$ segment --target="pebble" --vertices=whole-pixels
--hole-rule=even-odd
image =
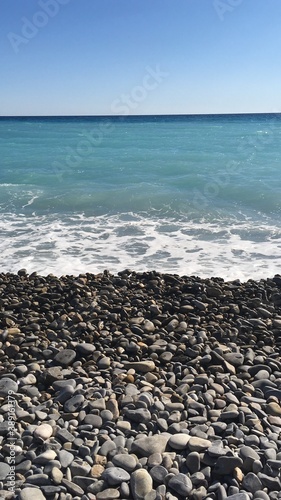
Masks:
[[[261,490],[262,488],[262,483],[257,475],[251,472],[250,472],[245,476],[244,477],[242,483],[242,487],[247,491],[254,493],[258,490]]]
[[[6,377],[4,377],[0,379],[0,397],[5,397],[9,394],[17,393],[18,391],[18,386],[17,382],[16,382],[10,378]]]
[[[113,277],[108,271],[95,275],[87,273],[79,276],[45,277],[21,271],[18,275],[0,273],[1,310],[2,320],[0,331],[0,399],[0,441],[2,457],[0,461],[0,492],[5,486],[9,471],[7,460],[12,449],[8,439],[10,430],[8,416],[15,409],[15,458],[18,499],[27,494],[28,500],[42,498],[58,500],[131,499],[156,500],[186,498],[197,500],[277,500],[281,486],[280,476],[281,464],[281,344],[279,338],[281,319],[281,277],[245,282],[225,282],[219,278],[183,277],[154,271],[142,273],[126,270]],[[9,401],[10,389],[15,403]]]
[[[146,437],[142,437],[134,441],[132,445],[131,452],[139,456],[147,457],[155,453],[163,453],[165,450],[170,436],[161,434],[153,436]]]
[[[191,451],[195,451],[200,452],[204,451],[211,446],[211,441],[194,436],[191,436],[188,442],[188,446]]]
[[[76,353],[74,350],[70,349],[64,349],[55,355],[54,360],[55,362],[64,367],[66,367],[72,364],[74,361],[76,357]]]
[[[130,474],[125,470],[119,467],[110,467],[106,469],[105,469],[102,475],[102,479],[106,481],[110,486],[114,486],[130,480]]]
[[[128,362],[124,363],[125,367],[128,369],[133,369],[137,372],[143,373],[152,372],[154,371],[156,367],[154,362],[150,360],[144,360],[146,361],[134,362]]]
[[[10,472],[10,465],[6,463],[2,462],[0,462],[0,479],[1,481],[5,480],[8,475]]]
[[[42,424],[37,427],[34,431],[34,436],[35,438],[39,438],[43,440],[47,440],[48,439],[52,436],[53,432],[53,429],[49,424],[45,423],[47,424]]]
[[[135,471],[131,474],[131,477],[130,484],[132,495],[134,500],[144,500],[147,494],[152,490],[153,486],[153,482],[151,477],[149,473],[144,469],[139,469]]]
[[[46,498],[43,494],[38,488],[34,488],[26,487],[19,492],[19,500],[46,500]]]
[[[127,454],[116,454],[112,459],[113,464],[117,467],[121,467],[122,468],[128,472],[133,472],[136,467],[137,463],[136,459],[133,455]]]
[[[112,488],[108,488],[98,493],[97,492],[96,499],[99,500],[112,500],[120,498],[120,492],[116,489]]]
[[[168,445],[173,449],[178,450],[182,450],[186,449],[189,442],[191,438],[190,435],[182,433],[178,433],[171,436],[168,442]]]
[[[192,483],[190,479],[187,475],[180,473],[171,478],[168,484],[171,489],[176,492],[180,495],[184,497],[186,497],[191,493],[192,489]]]

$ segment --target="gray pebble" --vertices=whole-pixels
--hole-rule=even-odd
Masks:
[[[175,491],[180,495],[185,497],[189,495],[191,493],[192,489],[192,483],[190,479],[187,475],[180,473],[177,475],[172,477],[169,482],[168,487]]]
[[[107,482],[109,486],[115,486],[130,480],[130,476],[128,472],[123,469],[119,467],[110,467],[106,469],[105,470],[102,475],[101,478]]]
[[[18,386],[17,382],[16,382],[10,378],[6,377],[4,377],[0,379],[0,396],[2,397],[6,397],[9,393],[9,395],[13,395],[13,393],[17,393],[18,391]]]

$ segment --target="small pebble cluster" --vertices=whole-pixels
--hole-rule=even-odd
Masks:
[[[205,279],[152,272],[138,273],[126,270],[115,276],[108,273],[58,277],[51,275],[44,277],[21,270],[16,274],[0,274],[0,497],[4,499],[31,500],[164,500],[188,499],[197,500],[273,500],[281,498],[281,276],[272,279],[242,283],[238,281],[226,282],[219,278]],[[11,482],[11,463],[14,463],[14,480]],[[11,404],[14,409],[11,432]]]

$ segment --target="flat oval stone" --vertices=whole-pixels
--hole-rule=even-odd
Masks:
[[[74,361],[76,357],[76,353],[74,350],[70,349],[63,349],[63,350],[57,353],[54,358],[55,362],[64,367],[66,367],[72,364]]]
[[[81,497],[84,493],[83,489],[79,486],[72,482],[66,479],[63,479],[61,484],[64,486],[65,486],[69,493],[73,494],[72,495]]]
[[[98,429],[102,427],[102,423],[103,423],[102,419],[99,415],[91,414],[87,414],[85,418],[83,423],[86,424],[88,424],[94,427],[94,428],[98,428]]]
[[[239,467],[240,469],[243,464],[243,462],[241,458],[236,456],[220,456],[217,461],[214,469],[215,473],[222,475],[224,475],[231,474],[235,468]]]
[[[57,485],[61,484],[63,478],[63,474],[61,470],[57,467],[53,467],[50,474],[53,481],[55,485]]]
[[[46,474],[41,474],[34,474],[28,477],[28,483],[33,485],[37,485],[39,486],[51,484],[49,478],[50,477]]]
[[[169,488],[170,488],[175,491],[180,495],[184,497],[187,497],[190,493],[191,492],[193,487],[190,478],[186,475],[182,473],[179,473],[171,478],[168,484]]]
[[[201,438],[195,436],[191,436],[188,443],[188,448],[189,446],[190,451],[195,451],[200,452],[205,450],[211,446],[211,441]]]
[[[153,482],[151,477],[147,470],[143,469],[138,469],[132,473],[131,478],[130,484],[133,497],[134,500],[143,500],[148,493],[152,490],[153,486]]]
[[[52,436],[53,432],[53,428],[48,424],[40,424],[34,431],[34,437],[44,439],[42,440],[46,440],[48,439]]]
[[[15,393],[18,392],[18,385],[15,381],[10,378],[6,377],[2,377],[4,378],[0,379],[0,395],[1,397],[5,397],[9,394]]]
[[[132,362],[128,362],[124,363],[124,365],[126,369],[130,369],[133,368],[136,372],[145,373],[150,372],[155,370],[155,363],[151,360],[144,360],[146,361]]]
[[[186,458],[186,464],[189,470],[192,474],[200,471],[200,454],[197,452],[192,452],[188,454]]]
[[[34,464],[38,464],[43,465],[48,464],[50,460],[54,460],[55,459],[57,454],[56,453],[54,450],[48,449],[50,450],[47,450],[35,458],[33,461]]]
[[[112,459],[113,464],[117,467],[121,467],[122,468],[128,472],[131,472],[135,470],[137,463],[137,462],[134,456],[129,454],[116,454]]]
[[[80,409],[83,404],[85,399],[83,395],[81,394],[77,394],[64,403],[64,408],[65,412],[70,413],[74,413]]]
[[[10,471],[10,465],[6,464],[8,463],[1,462],[0,465],[0,479],[2,482],[6,478]]]
[[[112,488],[108,488],[104,490],[98,493],[97,492],[96,499],[99,500],[114,500],[120,498],[120,492],[116,489]]]
[[[111,359],[108,357],[106,356],[102,358],[97,362],[97,365],[99,369],[105,369],[109,368],[111,363]]]
[[[172,448],[177,450],[181,450],[186,449],[188,444],[191,437],[190,435],[183,433],[178,433],[171,436],[168,442],[168,445]]]
[[[23,489],[19,492],[19,500],[46,500],[46,498],[40,490],[39,488],[28,487]]]
[[[80,343],[82,344],[78,344],[77,347],[78,352],[83,356],[86,356],[94,352],[96,349],[94,345],[90,343]]]
[[[156,466],[155,466],[150,469],[150,474],[153,480],[157,483],[163,484],[166,476],[167,476],[168,472],[168,470],[164,467],[160,465]]]
[[[252,493],[254,493],[259,490],[262,490],[262,484],[258,476],[255,474],[251,472],[250,472],[244,476],[242,483],[242,487],[248,491]]]
[[[123,469],[119,467],[108,467],[103,473],[101,477],[101,478],[107,482],[109,486],[115,486],[130,480],[130,474],[126,471]]]
[[[230,500],[250,500],[250,496],[246,493],[244,492],[240,492],[242,493],[238,493],[228,496],[227,499]]]

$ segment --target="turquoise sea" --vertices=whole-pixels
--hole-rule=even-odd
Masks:
[[[155,270],[183,275],[220,276],[227,280],[271,277],[281,270],[281,114],[257,114],[253,115],[232,115],[93,117],[64,117],[0,118],[0,271],[15,272],[21,268],[46,274],[75,274],[87,272],[97,273],[107,269],[113,273],[129,268],[139,271]]]

